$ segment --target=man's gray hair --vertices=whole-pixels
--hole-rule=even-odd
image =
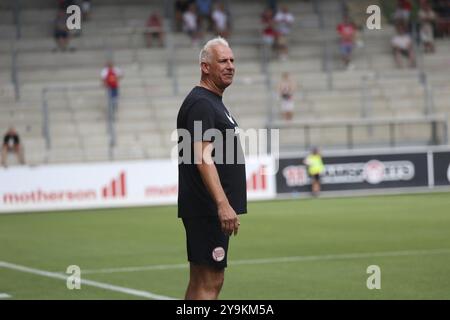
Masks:
[[[219,36],[215,38],[208,41],[204,46],[200,52],[199,57],[199,65],[203,62],[210,62],[211,56],[211,48],[217,45],[222,45],[228,47],[229,47],[229,45],[227,41],[223,38]]]

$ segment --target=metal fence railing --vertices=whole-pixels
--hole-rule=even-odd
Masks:
[[[285,134],[293,134],[292,129],[297,130],[295,136],[298,140],[298,143],[294,145],[290,144],[289,147],[299,150],[306,150],[317,144],[320,140],[314,139],[312,131],[319,137],[323,134],[332,129],[340,130],[345,133],[346,138],[342,145],[348,149],[352,149],[356,146],[362,147],[355,142],[358,133],[356,129],[359,128],[380,127],[383,132],[387,127],[388,133],[388,142],[376,141],[380,146],[384,144],[388,147],[395,147],[406,143],[402,139],[398,137],[397,132],[400,126],[409,125],[424,125],[429,126],[429,131],[422,136],[420,140],[426,139],[428,145],[448,145],[448,116],[445,114],[433,115],[423,117],[406,117],[359,119],[325,120],[291,121],[292,122],[276,121],[268,125],[267,129],[280,129],[280,138]],[[412,141],[418,145],[424,145],[419,141]],[[291,129],[289,133],[284,132],[285,129]],[[283,143],[279,144],[283,149]]]
[[[43,120],[42,131],[46,144],[46,149],[48,150],[52,148],[52,136],[50,133],[50,129],[52,124],[50,118],[50,112],[49,103],[51,100],[50,93],[62,93],[65,97],[65,107],[71,107],[70,98],[67,97],[69,92],[76,92],[81,95],[85,92],[102,90],[98,86],[80,85],[76,86],[47,86],[42,89],[42,114]],[[106,125],[109,139],[109,156],[111,160],[113,149],[116,144],[115,115],[117,107],[117,101],[113,101],[108,94],[105,101],[105,108],[106,122],[102,125]]]
[[[20,100],[20,85],[18,69],[18,61],[17,63],[18,57],[18,51],[14,44],[12,45],[11,56],[11,81],[13,85],[14,89],[15,96],[15,100],[18,101]]]

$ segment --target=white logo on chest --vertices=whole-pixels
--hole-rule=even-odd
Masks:
[[[230,121],[232,124],[236,124],[235,123],[232,117],[226,112],[224,112],[226,116]]]

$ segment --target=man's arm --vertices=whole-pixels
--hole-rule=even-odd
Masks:
[[[200,173],[200,175],[206,187],[216,204],[218,209],[218,216],[221,223],[221,226],[224,233],[230,235],[234,232],[234,236],[238,233],[239,223],[239,219],[236,213],[229,203],[221,184],[217,170],[211,156],[213,145],[211,142],[201,142],[194,142],[194,148],[195,162]]]

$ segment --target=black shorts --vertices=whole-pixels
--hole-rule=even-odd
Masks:
[[[65,39],[68,38],[68,33],[67,31],[57,30],[54,33],[54,37],[57,39],[61,38]]]
[[[409,50],[401,49],[400,48],[400,52],[404,57],[408,57],[409,55]]]
[[[320,175],[318,174],[314,174],[316,175],[311,175],[312,180],[319,182],[320,182]]]
[[[196,264],[213,266],[218,269],[222,269],[227,267],[227,256],[229,240],[229,236],[223,233],[219,219],[216,217],[197,217],[193,218],[182,218],[185,229],[186,235],[188,261]]]

